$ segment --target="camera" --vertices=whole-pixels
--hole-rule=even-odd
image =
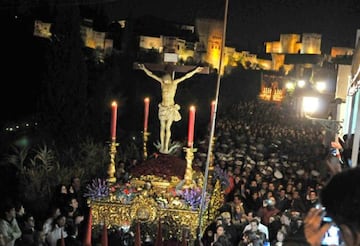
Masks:
[[[333,221],[331,217],[326,215],[326,209],[323,207],[322,206],[323,212],[322,221],[322,225],[325,223],[331,223],[331,225],[323,237],[321,241],[321,245],[323,246],[330,245],[332,246],[343,245],[342,242],[340,229],[337,225],[333,223]]]
[[[328,245],[334,245],[334,246],[338,245],[342,245],[341,233],[339,227],[336,225],[334,224],[333,223],[323,237],[321,243],[321,245],[325,246]],[[330,218],[328,217],[327,217],[328,219]],[[330,220],[332,221],[331,218]]]
[[[335,157],[336,155],[337,157],[337,149],[335,148],[331,148],[330,151],[330,155]]]

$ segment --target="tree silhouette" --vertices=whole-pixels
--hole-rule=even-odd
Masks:
[[[65,143],[73,141],[75,136],[83,136],[86,130],[88,111],[88,99],[87,90],[88,84],[87,71],[82,49],[83,45],[80,35],[80,16],[78,6],[70,5],[57,5],[55,9],[56,16],[54,24],[52,40],[49,45],[48,53],[46,57],[47,63],[47,70],[44,75],[43,84],[44,91],[41,95],[39,108],[42,113],[41,118],[46,125],[49,132],[52,137]]]

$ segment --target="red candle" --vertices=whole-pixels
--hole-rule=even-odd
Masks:
[[[147,132],[148,124],[149,108],[149,104],[150,100],[147,96],[144,100],[145,107],[144,108],[144,132]]]
[[[189,117],[188,134],[188,146],[189,148],[193,146],[194,131],[195,115],[195,107],[191,105],[189,113]]]
[[[212,123],[215,111],[215,101],[212,101],[211,104],[211,109],[210,122],[210,126]]]
[[[112,106],[111,124],[111,140],[116,140],[116,132],[117,116],[117,103],[114,101],[113,100],[111,107]]]

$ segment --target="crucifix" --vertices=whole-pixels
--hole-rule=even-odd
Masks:
[[[160,153],[169,154],[169,147],[171,136],[171,127],[172,123],[181,120],[181,116],[179,112],[180,106],[175,103],[174,99],[176,92],[178,84],[183,81],[191,77],[197,73],[208,74],[209,70],[208,68],[191,66],[178,66],[170,63],[164,64],[152,64],[147,63],[143,64],[135,63],[133,68],[143,70],[145,74],[159,82],[160,82],[161,86],[162,94],[162,101],[158,104],[159,109],[158,113],[158,117],[160,121]],[[151,71],[161,71],[165,74],[161,77],[156,75]],[[186,73],[181,77],[175,79],[175,72]]]

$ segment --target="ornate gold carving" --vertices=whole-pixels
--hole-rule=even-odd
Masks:
[[[111,143],[110,144],[110,153],[109,151],[110,157],[110,162],[109,164],[107,174],[108,172],[108,177],[107,181],[110,183],[115,183],[116,181],[116,177],[114,175],[116,171],[115,166],[115,161],[116,151],[117,153],[116,148],[118,145],[118,143],[116,143],[116,139],[113,139]]]
[[[187,164],[184,177],[185,183],[183,187],[184,188],[188,188],[193,186],[193,175],[192,162],[194,158],[194,152],[198,151],[197,150],[197,149],[192,147],[188,148],[187,147],[183,149],[186,153],[186,156],[185,156]]]
[[[157,206],[158,206],[156,202],[153,198],[147,197],[140,195],[133,200],[132,205],[130,209],[130,216],[135,220],[137,220],[141,222],[153,222],[157,216]]]

